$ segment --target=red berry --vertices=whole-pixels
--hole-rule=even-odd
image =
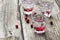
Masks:
[[[25,17],[25,21],[26,20],[29,18]]]
[[[46,11],[46,12],[49,16],[50,12],[50,11]]]
[[[25,19],[26,23],[29,23],[29,20],[26,16]]]
[[[28,20],[27,18],[26,23],[29,23],[29,19]]]
[[[33,28],[33,24],[31,24],[31,28]]]
[[[45,28],[46,27],[44,27],[39,28],[41,29],[42,32]]]
[[[42,31],[46,28],[44,27],[34,27],[35,30],[40,31]]]
[[[18,25],[15,25],[16,29],[18,29]]]
[[[51,20],[50,25],[53,25],[53,22]]]

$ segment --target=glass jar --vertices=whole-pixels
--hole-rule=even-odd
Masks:
[[[44,33],[45,32],[46,22],[45,24],[45,19],[41,12],[37,12],[39,11],[35,12],[31,15],[33,27],[34,27],[34,32],[35,32],[39,34],[40,33]]]
[[[32,14],[34,7],[34,1],[32,0],[22,0],[22,5],[24,14],[28,14],[28,15]]]
[[[42,0],[40,3],[40,7],[42,7],[42,12],[44,12],[44,15],[48,17],[52,16],[51,15],[52,10],[54,3],[54,1],[50,1],[44,0],[46,1]]]

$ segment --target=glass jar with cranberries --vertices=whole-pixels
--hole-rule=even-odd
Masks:
[[[22,1],[23,13],[28,15],[32,14],[34,7],[34,1],[32,0],[22,0]]]
[[[52,13],[51,14],[52,10],[52,9],[54,5],[54,1],[44,0],[42,0],[40,3],[40,7],[42,7],[42,11],[43,11],[45,16],[50,17]]]
[[[46,26],[45,19],[42,13],[38,12],[35,12],[31,15],[33,27],[34,28],[34,32],[38,33],[36,34],[45,33],[45,28]]]

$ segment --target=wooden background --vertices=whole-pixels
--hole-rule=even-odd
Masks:
[[[46,18],[47,19],[47,22],[46,22],[46,33],[42,35],[38,35],[34,33],[34,29],[33,28],[31,29],[30,25],[31,25],[31,21],[30,24],[26,24],[25,20],[24,20],[24,15],[23,14],[22,6],[20,5],[21,2],[20,2],[21,0],[18,1],[18,0],[1,0],[0,3],[1,6],[0,6],[0,40],[60,40],[60,17],[59,16],[60,16],[59,7],[57,6],[56,2],[54,2],[54,5],[52,10],[52,16],[53,16],[53,19],[48,19],[48,18]],[[48,22],[53,21],[53,23],[54,25],[52,27],[49,22]],[[15,27],[16,24],[18,24],[19,28],[17,29]],[[37,5],[35,5],[35,8],[38,8],[38,6]],[[19,10],[19,9],[21,9]],[[19,8],[20,7],[20,8]]]

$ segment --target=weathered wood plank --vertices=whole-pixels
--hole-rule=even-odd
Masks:
[[[18,20],[18,15],[17,15],[18,14],[18,10],[17,10],[17,2],[18,0],[3,0],[3,3],[2,4],[4,5],[2,7],[0,7],[0,21],[2,22],[0,23],[1,24],[0,27],[3,30],[4,34],[1,32],[1,30],[0,31],[1,33],[0,34],[2,34],[0,35],[1,36],[1,35],[5,37],[3,38],[0,37],[0,40],[5,40],[6,39],[6,40],[22,40],[22,35],[21,35],[21,25],[20,25],[20,20]],[[18,29],[16,29],[15,25],[18,25]],[[0,3],[1,4],[1,2]],[[2,0],[1,0],[2,1]],[[0,6],[1,6],[1,5]],[[3,27],[3,28],[2,28]]]
[[[30,24],[26,24],[25,20],[24,19],[23,11],[21,7],[21,19],[22,19],[23,31],[24,32],[24,38],[25,40],[60,40],[59,38],[59,33],[58,32],[59,30],[58,30],[59,28],[57,24],[58,24],[57,21],[58,21],[58,18],[55,18],[55,17],[58,17],[56,16],[56,13],[59,13],[59,9],[57,9],[57,6],[56,3],[54,4],[54,8],[53,8],[54,10],[52,10],[53,12],[52,12],[53,19],[47,19],[46,33],[44,35],[37,35],[37,34],[34,34],[34,30],[30,28],[30,25],[31,23]],[[50,23],[48,22],[53,21],[54,25],[52,26],[50,25]],[[36,7],[35,7],[36,8]],[[56,9],[56,10],[55,10]]]
[[[57,16],[59,14],[59,10],[57,9],[58,6],[56,6],[52,9],[56,11],[52,12],[53,19],[48,19],[48,21],[47,21],[48,23],[47,23],[47,27],[46,28],[47,28],[47,33],[46,33],[47,37],[49,36],[48,40],[60,40],[60,37],[59,37],[60,35],[59,35],[60,33],[59,33],[59,29],[60,29],[59,25],[60,25],[60,23],[58,25],[59,20]],[[52,21],[54,25],[52,27],[49,22]],[[55,9],[56,8],[56,9]],[[48,35],[47,34],[48,34]],[[50,38],[50,39],[49,39]]]

